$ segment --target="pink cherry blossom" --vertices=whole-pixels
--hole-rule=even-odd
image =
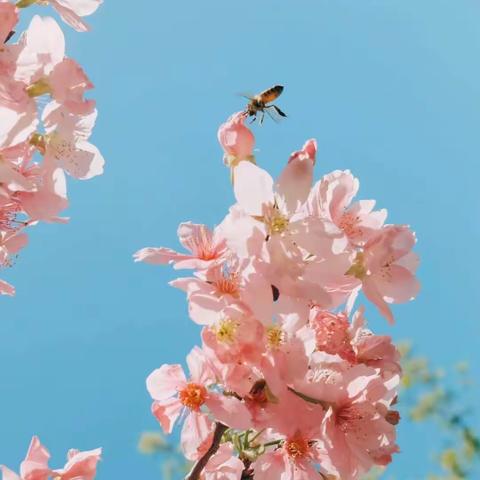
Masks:
[[[323,459],[323,466],[332,474],[337,475],[346,480],[357,480],[362,473],[368,472],[373,465],[384,466],[391,462],[391,455],[399,451],[395,441],[395,425],[391,423],[393,417],[388,414],[390,405],[394,397],[394,390],[398,383],[398,375],[386,383],[379,377],[374,375],[367,377],[361,377],[350,381],[344,390],[339,390],[334,407],[329,408],[323,422],[323,435],[322,447],[326,455]]]
[[[192,428],[198,431],[196,437],[200,440],[202,431],[196,427],[203,422],[201,418],[206,415],[202,409],[207,408],[219,420],[226,424],[235,428],[245,428],[249,422],[248,410],[239,400],[233,397],[224,396],[208,389],[208,386],[215,383],[215,377],[212,369],[209,365],[209,361],[201,349],[197,347],[192,350],[187,359],[191,375],[188,381],[181,365],[164,365],[150,374],[147,380],[147,388],[154,401],[152,408],[153,413],[166,433],[170,433],[183,410],[187,412],[182,436],[192,435]]]
[[[0,466],[3,476],[3,480],[46,480],[53,478],[56,480],[94,480],[96,473],[96,468],[101,455],[101,449],[89,451],[81,452],[77,450],[70,450],[68,453],[68,462],[62,469],[52,470],[48,465],[50,457],[48,450],[41,443],[38,437],[34,436],[31,441],[28,451],[24,460],[20,466],[20,475],[18,475],[11,470],[4,466]]]
[[[373,211],[376,202],[372,200],[363,200],[350,204],[359,190],[359,181],[348,171],[335,171],[327,175],[312,188],[306,207],[309,214],[328,219],[340,228],[354,245],[362,245],[382,227],[387,215],[386,210]]]
[[[181,254],[171,249],[162,247],[158,248],[149,247],[136,252],[134,256],[135,261],[142,261],[153,264],[161,264],[172,263],[176,269],[189,268],[197,269],[201,270],[214,265],[225,258],[226,250],[225,240],[219,234],[217,228],[213,232],[204,225],[194,224],[190,222],[180,224],[177,232],[180,242],[192,254]]]
[[[169,284],[186,292],[189,317],[201,327],[202,348],[196,347],[186,359],[191,373],[188,379],[180,365],[164,365],[148,376],[147,387],[154,401],[152,410],[165,432],[170,433],[177,418],[185,417],[180,444],[187,459],[197,462],[193,470],[205,480],[236,480],[253,475],[256,480],[308,480],[315,478],[357,480],[374,466],[386,466],[397,451],[395,428],[400,416],[394,409],[401,372],[398,352],[388,335],[378,335],[367,329],[362,306],[352,315],[357,296],[362,291],[390,321],[393,317],[387,304],[410,300],[419,290],[414,274],[418,261],[412,250],[416,237],[406,226],[384,225],[386,210],[374,211],[375,201],[353,201],[360,183],[349,171],[334,171],[312,186],[318,144],[312,139],[292,155],[276,181],[253,160],[254,135],[244,124],[245,114],[240,111],[219,128],[218,137],[225,153],[225,161],[231,168],[236,202],[213,232],[203,225],[181,223],[178,234],[187,254],[164,248],[145,248],[135,254],[136,261],[193,269],[193,275],[176,279]]]
[[[74,114],[64,106],[52,101],[45,108],[42,115],[46,134],[42,137],[45,147],[45,155],[54,158],[59,166],[72,176],[81,180],[89,179],[102,174],[105,161],[97,148],[87,141],[91,134],[97,115],[96,109],[85,115]]]
[[[415,272],[418,265],[418,256],[411,251],[416,242],[415,234],[406,226],[391,226],[385,227],[367,242],[363,251],[358,254],[355,262],[349,271],[349,273],[362,281],[363,291],[366,297],[376,305],[380,312],[390,323],[394,322],[393,315],[387,303],[403,303],[413,299],[419,293],[419,283],[415,276]]]

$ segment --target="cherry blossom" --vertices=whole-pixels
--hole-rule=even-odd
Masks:
[[[187,221],[179,226],[178,236],[187,253],[179,253],[168,248],[145,248],[134,254],[135,260],[153,264],[172,264],[175,269],[192,269],[193,275],[177,278],[169,284],[186,292],[189,317],[201,327],[201,346],[195,348],[186,359],[191,373],[188,379],[180,365],[164,365],[148,376],[147,387],[154,401],[152,410],[165,432],[170,433],[177,418],[184,417],[181,445],[185,457],[195,462],[189,480],[206,479],[305,480],[313,478],[357,480],[374,466],[386,467],[399,450],[396,441],[396,426],[400,419],[394,407],[401,374],[398,351],[389,335],[378,335],[367,328],[364,305],[353,309],[361,291],[391,323],[394,319],[388,304],[409,301],[419,292],[415,272],[419,260],[412,250],[417,239],[407,226],[384,224],[387,210],[375,210],[374,200],[353,201],[360,183],[349,171],[328,172],[315,184],[313,178],[318,144],[309,139],[299,151],[292,153],[276,181],[257,164],[253,156],[254,137],[244,122],[246,116],[240,111],[219,128],[218,138],[224,153],[224,161],[231,169],[235,202],[213,230]]]
[[[60,27],[53,18],[34,15],[26,30],[20,34],[16,43],[9,39],[19,20],[19,14],[24,8],[37,3],[43,5],[51,3],[65,19],[81,30],[86,28],[80,17],[93,13],[100,4],[101,0],[53,0],[49,2],[33,0],[21,0],[15,4],[2,0],[0,4],[0,36],[3,44],[0,50],[0,224],[1,256],[0,267],[9,267],[20,248],[11,248],[15,239],[26,239],[26,229],[40,222],[67,222],[60,214],[69,205],[65,173],[78,179],[86,180],[103,173],[104,160],[99,150],[89,141],[97,116],[94,100],[85,98],[85,92],[93,87],[82,67],[74,60],[66,56],[65,37]],[[15,289],[6,282],[0,279],[0,293],[13,296]]]
[[[50,455],[47,449],[41,443],[38,437],[34,436],[32,439],[24,461],[20,464],[20,476],[5,466],[0,466],[0,470],[3,475],[3,480],[46,480],[50,479],[59,480],[93,480],[96,475],[97,464],[101,457],[102,450],[100,448],[89,451],[82,451],[71,449],[67,455],[67,462],[64,467],[55,470],[49,467],[49,463]]]

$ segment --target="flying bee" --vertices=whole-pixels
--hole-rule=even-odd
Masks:
[[[283,91],[284,87],[280,85],[276,85],[252,97],[246,96],[249,100],[249,102],[245,110],[246,114],[253,117],[252,122],[256,120],[258,112],[261,112],[260,125],[264,122],[265,111],[273,120],[278,121],[273,114],[272,116],[272,111],[281,117],[287,117],[287,115],[279,108],[274,104],[268,105],[279,97]]]

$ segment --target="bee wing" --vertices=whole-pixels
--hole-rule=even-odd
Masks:
[[[265,111],[270,117],[273,120],[277,123],[280,123],[285,116],[286,118],[286,116],[282,111],[282,116],[277,110],[278,107],[276,107],[272,105],[272,106],[267,107],[266,106]]]

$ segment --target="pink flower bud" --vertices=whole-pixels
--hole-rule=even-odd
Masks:
[[[246,119],[244,112],[238,112],[230,117],[227,122],[221,125],[218,131],[218,139],[225,153],[224,160],[226,164],[230,165],[232,161],[231,156],[237,161],[243,159],[247,159],[253,155],[253,150],[255,142],[254,136],[251,130],[244,125],[245,117]]]

